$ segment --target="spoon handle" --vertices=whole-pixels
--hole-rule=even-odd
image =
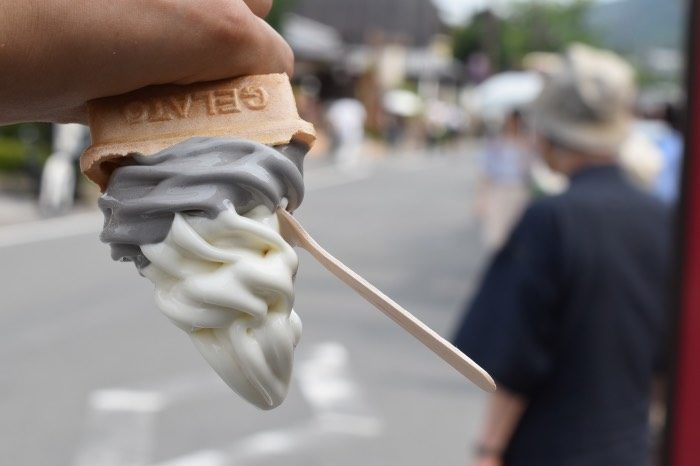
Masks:
[[[463,375],[482,389],[490,392],[496,389],[495,383],[488,373],[445,339],[366,280],[329,253],[316,242],[293,216],[284,209],[277,210],[282,236],[291,244],[301,247],[310,253],[319,263],[370,303],[390,318]]]

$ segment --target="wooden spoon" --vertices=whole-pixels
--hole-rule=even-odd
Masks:
[[[496,390],[496,384],[488,373],[459,350],[433,330],[384,294],[370,283],[345,265],[320,246],[291,214],[282,208],[277,208],[281,235],[289,244],[303,248],[307,251],[325,268],[350,287],[361,296],[390,318],[463,375],[485,391],[491,392]]]

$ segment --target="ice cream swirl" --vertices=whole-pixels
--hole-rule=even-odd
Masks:
[[[132,157],[132,163],[119,167],[113,172],[107,189],[97,202],[105,217],[101,240],[111,246],[113,260],[133,261],[140,267],[148,263],[140,250],[141,245],[162,242],[169,232],[175,213],[192,213],[213,219],[231,203],[241,215],[259,205],[266,205],[271,211],[285,198],[291,211],[297,208],[303,198],[302,161],[308,147],[294,142],[273,148],[250,141],[227,138],[193,138],[152,155],[136,155]]]
[[[190,335],[197,348],[216,371],[233,390],[258,407],[268,409],[278,405],[285,399],[292,369],[293,351],[301,336],[301,321],[292,308],[294,297],[293,278],[297,269],[297,255],[280,235],[276,215],[264,206],[259,206],[240,216],[231,204],[213,220],[176,213],[170,232],[163,242],[141,246],[142,252],[151,263],[140,271],[155,284],[156,304],[171,321]]]
[[[171,321],[189,335],[199,351],[228,385],[248,401],[263,409],[275,408],[284,400],[288,389],[293,363],[293,352],[301,336],[301,320],[293,310],[295,277],[298,261],[295,252],[280,235],[275,208],[286,201],[290,210],[297,207],[303,197],[302,160],[307,147],[294,144],[273,148],[248,141],[214,138],[194,138],[152,156],[133,156],[132,163],[115,169],[99,204],[106,218],[101,239],[111,245],[113,259],[134,261],[142,274],[155,284],[156,304]]]

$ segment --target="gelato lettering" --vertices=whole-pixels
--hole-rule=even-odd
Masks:
[[[186,119],[202,115],[216,116],[242,112],[246,110],[255,111],[263,110],[268,105],[269,93],[261,86],[245,86],[240,88],[233,87],[221,89],[215,89],[176,95],[160,96],[144,100],[133,100],[124,105],[122,113],[126,121],[131,125]]]

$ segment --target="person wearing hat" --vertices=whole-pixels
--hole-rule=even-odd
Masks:
[[[531,202],[506,243],[491,262],[457,332],[454,343],[493,375],[500,388],[489,400],[486,416],[475,451],[475,464],[482,466],[637,466],[650,464],[648,415],[654,376],[662,371],[666,322],[664,305],[671,232],[669,212],[664,205],[628,182],[616,163],[617,153],[629,132],[635,88],[632,68],[615,54],[578,44],[571,46],[552,70],[542,93],[528,111],[528,120],[537,136],[542,157],[550,167],[568,177],[571,185],[565,193]]]

